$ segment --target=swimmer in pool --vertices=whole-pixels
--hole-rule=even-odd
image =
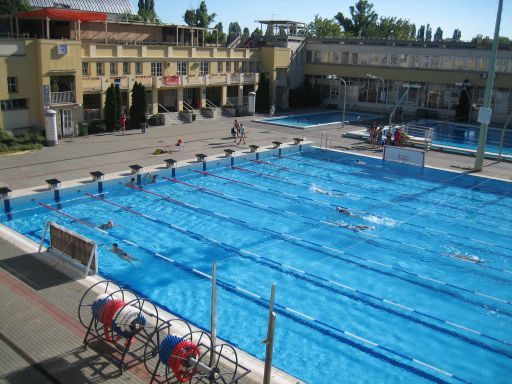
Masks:
[[[109,222],[100,225],[99,228],[104,230],[113,228],[114,224],[112,220],[107,221]]]
[[[477,257],[479,256],[470,255],[470,256],[458,254],[454,254],[453,256],[462,260],[479,264],[484,262],[484,259]]]
[[[113,243],[112,247],[110,250],[123,259],[129,262],[130,263],[137,260],[137,259],[130,255],[126,252],[121,249],[117,243]]]
[[[341,194],[332,192],[321,188],[316,186],[312,186],[311,189],[314,192],[319,193],[324,195],[333,196],[341,196]]]

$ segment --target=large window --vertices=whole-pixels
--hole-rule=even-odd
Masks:
[[[82,75],[84,76],[88,76],[90,74],[89,67],[89,63],[87,62],[82,62]]]
[[[111,62],[110,65],[110,74],[113,75],[117,75],[117,63]]]
[[[101,76],[104,75],[104,63],[100,62],[97,62],[96,65],[96,72],[97,76]]]
[[[177,74],[180,75],[187,75],[187,63],[185,62],[178,62],[177,65]]]
[[[200,74],[201,76],[208,75],[209,73],[209,63],[207,62],[201,62],[200,65]]]
[[[128,62],[124,62],[122,63],[123,65],[123,74],[125,75],[130,74],[130,63]]]
[[[162,76],[162,63],[160,62],[152,62],[151,65],[151,75],[154,76]]]
[[[136,62],[135,65],[135,71],[136,75],[141,75],[142,73],[142,63],[140,62]]]
[[[6,111],[23,109],[27,109],[28,107],[27,99],[7,99],[5,100],[0,100],[0,107],[2,111]]]
[[[7,88],[9,93],[14,93],[18,92],[17,77],[7,77]]]

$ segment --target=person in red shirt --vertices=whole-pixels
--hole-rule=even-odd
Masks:
[[[126,123],[126,116],[123,111],[121,118],[120,119],[120,126],[121,124],[120,130],[123,134],[125,133]]]

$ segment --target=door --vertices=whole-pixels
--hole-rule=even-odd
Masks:
[[[61,120],[62,136],[64,137],[69,136],[73,136],[74,134],[72,115],[72,110],[68,109],[63,109],[65,110],[61,110]]]

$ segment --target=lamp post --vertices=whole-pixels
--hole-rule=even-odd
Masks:
[[[344,86],[344,90],[343,109],[342,124],[342,128],[344,128],[345,117],[346,105],[346,90],[347,86],[346,82],[343,78],[339,77],[336,75],[329,75],[328,74],[327,79],[332,80],[340,80],[340,89],[341,87],[341,82],[343,82]],[[338,91],[338,99],[340,95]]]
[[[493,84],[494,84],[494,76],[496,60],[502,9],[503,0],[499,0],[498,8],[495,26],[494,37],[489,61],[488,65],[486,86],[485,90],[483,108],[481,107],[479,114],[479,121],[481,124],[480,128],[478,145],[474,167],[474,171],[482,171],[483,160],[485,152],[485,146],[487,135],[487,130],[490,119],[484,118],[485,112],[489,112],[488,115],[490,116],[492,112],[490,108]],[[482,113],[482,118],[480,118],[480,113]]]
[[[366,76],[367,77],[374,80],[380,80],[382,82],[383,86],[383,91],[385,88],[385,83],[383,78],[373,74],[369,73],[367,73]],[[377,95],[377,102],[378,100],[378,93]]]

